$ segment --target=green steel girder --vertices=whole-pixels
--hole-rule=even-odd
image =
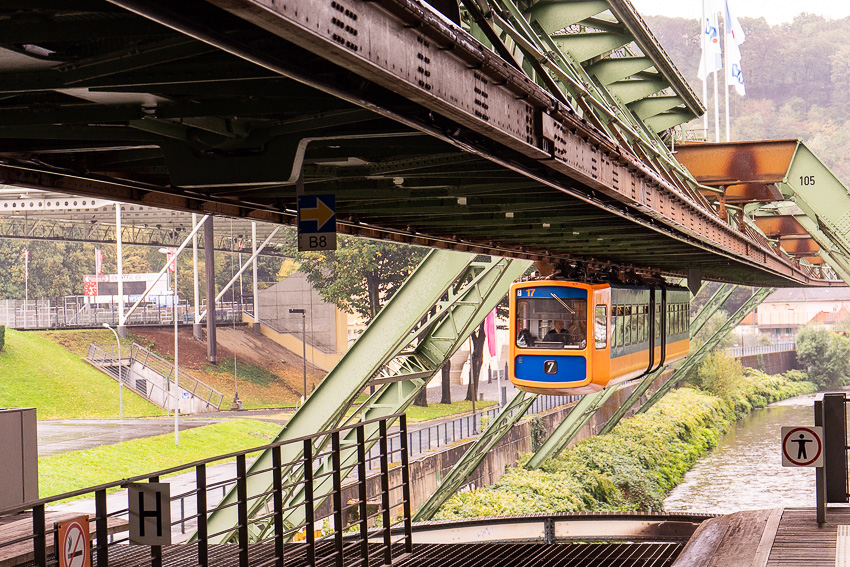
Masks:
[[[820,232],[826,235],[832,244],[831,248],[837,247],[845,257],[850,258],[850,192],[803,142],[799,141],[787,172],[779,187],[783,195],[798,205],[809,218],[816,222]]]
[[[712,295],[693,318],[690,327],[690,334],[691,338],[695,337],[715,313],[720,310],[725,303],[732,294],[739,286],[732,284],[722,284]]]
[[[850,258],[845,253],[843,249],[830,239],[828,235],[821,231],[816,220],[804,215],[796,215],[794,217],[820,247],[821,249],[818,253],[836,272],[842,280],[846,283],[850,282]]]
[[[662,96],[650,97],[633,102],[628,105],[638,118],[645,120],[652,117],[668,112],[684,104],[684,101],[678,96]]]
[[[518,392],[514,397],[487,426],[475,442],[452,468],[450,472],[445,476],[436,490],[414,515],[413,521],[429,521],[445,502],[449,498],[458,491],[468,477],[478,466],[487,454],[522,417],[539,395],[525,392]]]
[[[526,270],[530,262],[488,257],[477,258],[467,254],[434,250],[429,255],[382,310],[355,344],[307,400],[277,437],[276,442],[301,437],[307,432],[323,431],[340,425],[403,411],[443,364],[501,299],[513,280]],[[216,541],[228,541],[236,524],[235,511],[231,508],[215,510],[209,518],[211,532],[224,532]],[[354,415],[344,420],[344,415],[356,397],[370,381],[380,386]],[[254,476],[248,487],[248,495],[265,494],[272,482],[268,472]],[[353,468],[356,456],[352,440],[347,437],[342,440],[342,460],[344,473]],[[331,489],[328,477],[314,485],[314,496],[319,503]],[[252,501],[248,516],[253,517],[261,512],[268,498],[258,497]],[[264,452],[252,466],[251,471],[267,470],[271,454]],[[284,463],[293,461],[301,454],[297,447],[285,450]],[[286,518],[295,525],[302,519],[303,510],[295,509]],[[291,468],[285,472],[291,481],[304,475],[300,468]],[[291,505],[304,497],[298,492],[292,492],[285,500]],[[253,537],[262,538],[268,526],[257,525]],[[235,492],[223,499],[225,505],[235,499]],[[317,452],[330,440],[318,442]],[[370,429],[365,432],[370,439],[374,432]]]
[[[690,371],[698,366],[706,356],[714,351],[721,340],[739,324],[749,314],[755,310],[776,288],[759,288],[754,293],[699,349],[689,355],[677,370],[673,374],[642,406],[636,413],[645,413],[680,381],[686,377]]]
[[[653,116],[647,117],[645,124],[656,133],[659,133],[683,123],[692,115],[685,109],[676,109]]]
[[[537,2],[530,8],[529,13],[531,22],[539,24],[546,33],[552,34],[597,15],[609,9],[607,2],[600,0],[587,0],[572,2]]]
[[[609,386],[602,390],[591,394],[584,395],[566,417],[548,437],[544,443],[527,463],[526,468],[531,469],[537,469],[548,459],[556,456],[567,447],[572,440],[604,404],[619,388],[619,384]]]
[[[628,45],[632,40],[631,36],[609,33],[583,33],[581,34],[553,34],[552,38],[562,51],[570,53],[574,59],[580,63],[592,60],[605,54]]]
[[[628,104],[647,97],[663,90],[669,86],[665,80],[661,79],[656,80],[650,79],[631,79],[611,84],[608,87],[609,91],[615,96],[624,104]]]
[[[626,399],[598,432],[597,435],[604,435],[610,433],[614,428],[626,414],[638,401],[655,381],[659,377],[668,369],[668,366],[664,366],[643,377],[638,385],[632,391]]]
[[[318,386],[277,436],[275,442],[309,436],[317,431],[332,429],[341,422],[348,408],[374,375],[403,348],[409,344],[409,336],[432,306],[437,303],[459,276],[464,274],[473,261],[473,256],[462,253],[433,250],[373,320],[355,344]],[[222,532],[236,525],[235,509],[214,510],[209,517],[209,531],[213,533]],[[249,477],[247,494],[254,495],[265,493],[272,484],[271,476],[266,473]],[[252,464],[251,471],[269,469],[272,453],[265,452]],[[283,462],[291,462],[298,458],[301,450],[293,444],[284,445]],[[221,503],[225,504],[235,501],[235,492],[231,491]],[[261,506],[258,502],[251,510],[253,516]],[[218,541],[227,540],[225,536],[219,536]]]
[[[636,74],[647,70],[653,68],[654,64],[650,58],[646,57],[636,57],[626,57],[610,59],[604,59],[592,64],[587,68],[587,72],[591,75],[595,76],[603,86],[607,86],[616,83]],[[680,103],[684,101],[679,98]]]
[[[373,420],[404,411],[442,366],[457,350],[471,333],[496,306],[508,290],[511,283],[529,267],[531,262],[492,258],[488,261],[474,262],[465,273],[460,276],[456,287],[449,290],[447,299],[438,303],[436,311],[429,319],[410,335],[410,340],[417,343],[413,352],[402,353],[392,359],[371,382],[382,386],[340,425],[348,425],[361,421]],[[356,430],[352,429],[341,438],[342,451],[340,455],[341,476],[345,478],[356,467]],[[330,473],[332,464],[326,459],[314,473],[314,478],[321,479],[313,484],[313,496],[317,504],[333,490]],[[305,519],[303,506],[297,506],[304,502],[303,486],[299,488],[284,500],[284,509],[296,506],[284,515],[284,521],[289,525],[299,525]],[[366,440],[374,439],[378,425],[370,425],[364,431]],[[289,479],[302,478],[304,472],[298,469],[288,473]],[[270,523],[257,537],[263,538],[269,535]],[[373,442],[366,446],[367,452]]]
[[[538,20],[529,21],[512,0],[494,0],[493,5],[498,9],[488,13],[488,19],[513,41],[514,52],[527,74],[561,99],[570,102],[575,101],[581,114],[598,128],[627,147],[634,144],[639,147],[631,147],[639,159],[645,154],[657,157],[660,162],[653,165],[665,169],[682,185],[696,187],[695,182],[689,172],[674,160],[656,133],[659,126],[669,123],[679,113],[670,111],[663,118],[656,118],[654,129],[634,116],[627,104],[670,86],[666,80],[660,81],[660,88],[652,87],[654,74],[640,72],[633,81],[619,81],[620,98],[614,90],[615,85],[610,85],[608,90],[594,81],[576,57],[562,49],[555,36],[549,35]],[[569,12],[571,3],[555,3],[545,7],[547,18],[554,18],[558,9],[565,9]],[[689,193],[698,201],[704,200],[695,189]],[[584,36],[585,32],[558,36],[558,38]],[[629,34],[627,44],[637,40]],[[498,14],[509,15],[509,21]],[[479,25],[488,25],[486,21]]]

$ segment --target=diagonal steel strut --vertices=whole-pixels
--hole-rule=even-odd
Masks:
[[[277,437],[276,442],[339,426],[357,395],[374,379],[382,386],[345,423],[394,413],[407,407],[422,387],[501,299],[513,280],[524,272],[530,262],[486,257],[475,257],[469,254],[434,250],[422,263],[295,415]],[[211,533],[222,532],[215,541],[227,541],[238,523],[232,508],[220,508],[235,501],[237,495],[230,493],[209,519]],[[273,480],[268,472],[253,476],[248,490],[249,498],[266,493]],[[342,439],[341,465],[344,474],[351,470],[356,457],[352,439]],[[261,514],[268,500],[264,495],[250,500],[249,518]],[[330,489],[318,470],[314,478],[322,478],[313,487],[317,505]],[[299,525],[303,517],[304,506],[296,506],[285,520],[291,525]],[[263,454],[251,467],[252,471],[267,471],[270,455]],[[289,483],[304,473],[299,467],[291,467],[283,472]],[[301,454],[293,447],[292,454],[283,455],[283,462],[294,462]],[[286,497],[287,507],[302,500],[298,492]],[[258,539],[266,533],[265,525],[257,525],[252,534]],[[317,453],[329,440],[324,439],[317,443]],[[365,431],[367,439],[375,438],[372,431]]]

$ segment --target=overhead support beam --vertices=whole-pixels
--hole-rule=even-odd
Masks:
[[[641,407],[637,413],[645,413],[677,384],[687,376],[689,372],[699,366],[706,356],[714,352],[717,346],[724,337],[742,322],[744,318],[752,312],[773,292],[776,288],[758,288],[748,300],[718,328],[716,332],[698,349],[690,354],[671,376]]]
[[[587,72],[598,79],[602,85],[607,86],[616,83],[644,71],[655,67],[651,59],[647,57],[623,57],[621,58],[603,59],[587,67]],[[682,104],[685,102],[679,96],[674,97],[670,97],[678,100],[678,104]]]
[[[518,392],[507,405],[503,407],[499,414],[490,421],[485,429],[473,444],[455,464],[426,502],[420,507],[413,517],[413,521],[426,521],[431,520],[445,502],[458,491],[466,480],[474,471],[490,451],[513,427],[525,414],[538,395],[525,392]]]
[[[584,0],[586,1],[563,2],[537,2],[532,4],[528,12],[529,22],[538,24],[546,33],[552,34],[597,15],[608,10],[609,6],[607,2],[600,0]]]
[[[561,50],[568,53],[579,63],[583,63],[629,44],[632,40],[631,36],[612,33],[583,33],[581,34],[552,34],[552,39]]]

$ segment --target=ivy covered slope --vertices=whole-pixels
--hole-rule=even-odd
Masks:
[[[435,519],[443,519],[550,512],[629,511],[661,511],[664,495],[683,479],[684,474],[699,457],[715,446],[730,424],[753,409],[778,400],[814,392],[817,388],[799,372],[789,373],[788,377],[766,375],[757,371],[748,370],[744,379],[723,397],[689,387],[680,388],[671,392],[646,413],[624,420],[608,435],[596,436],[578,443],[555,459],[548,460],[539,470],[531,471],[522,468],[525,460],[505,474],[496,485],[455,495],[442,508]]]

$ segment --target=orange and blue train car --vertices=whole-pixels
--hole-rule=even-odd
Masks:
[[[690,295],[687,289],[673,286],[652,285],[640,286],[612,284],[590,284],[566,281],[546,280],[515,283],[510,290],[510,327],[511,337],[509,378],[518,389],[539,394],[560,395],[583,394],[599,391],[607,386],[642,376],[687,355],[689,348]]]

